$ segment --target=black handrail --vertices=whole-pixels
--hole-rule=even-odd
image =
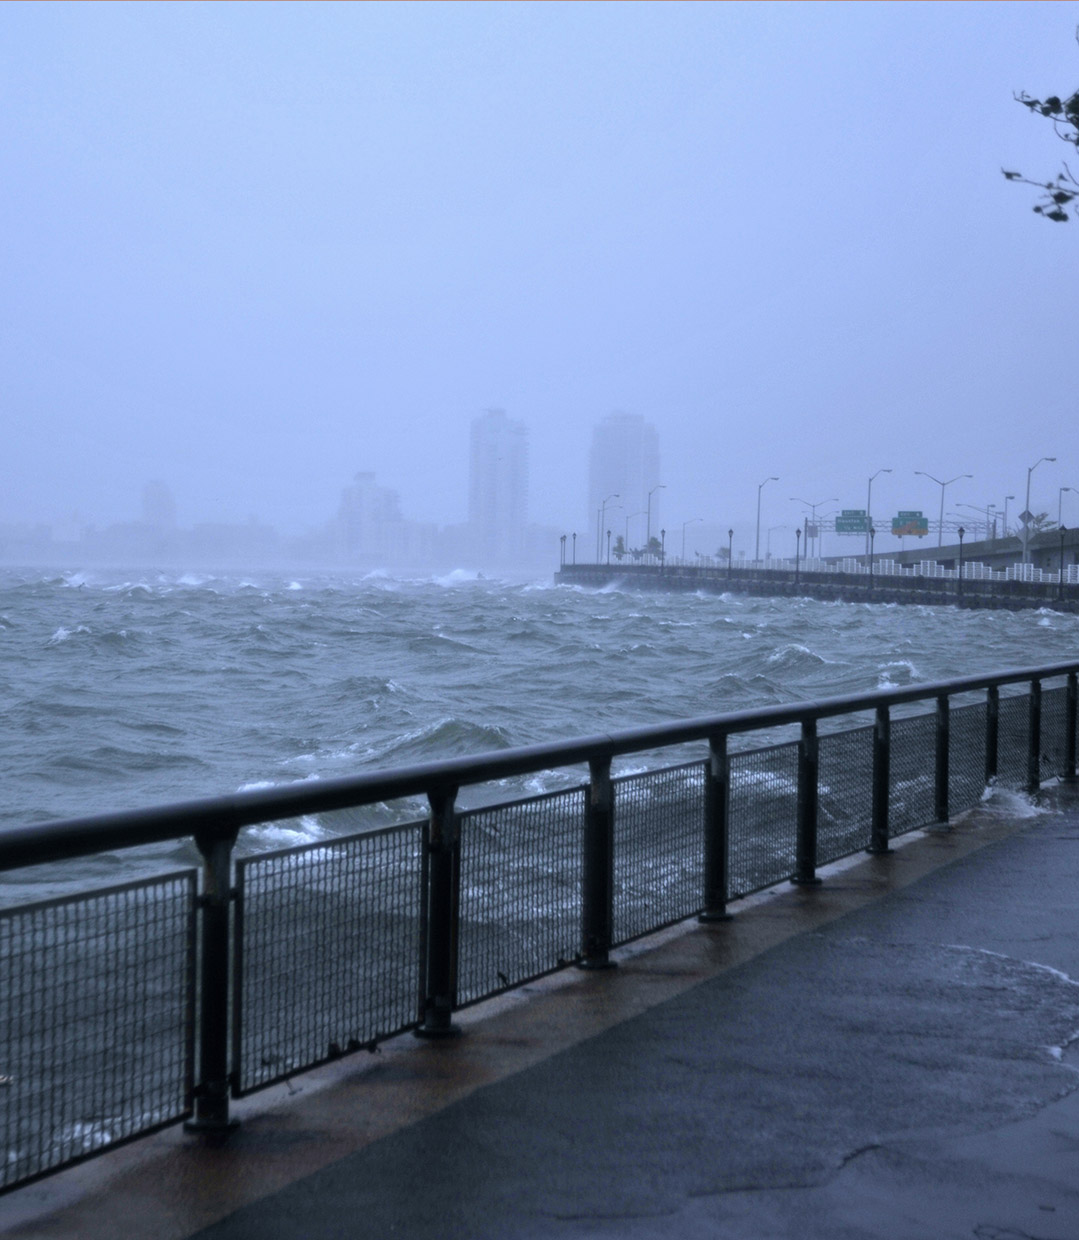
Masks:
[[[648,748],[672,746],[732,734],[787,725],[1079,672],[1079,662],[1071,662],[962,677],[908,686],[742,710],[449,759],[316,782],[306,781],[212,798],[196,799],[143,809],[48,821],[0,831],[0,872],[22,866],[70,859],[99,852],[192,836],[211,839],[232,837],[243,826],[441,791],[629,754]]]
[[[707,923],[726,919],[728,899],[752,889],[752,881],[788,879],[807,888],[819,884],[818,867],[856,847],[887,854],[892,836],[920,825],[946,828],[952,811],[973,805],[971,782],[991,781],[1006,765],[1011,782],[1035,794],[1045,773],[1074,781],[1079,723],[1079,660],[735,711],[391,769],[123,812],[52,821],[0,832],[0,870],[193,836],[203,863],[197,893],[189,871],[166,877],[186,884],[181,900],[160,905],[186,942],[170,969],[183,991],[184,1079],[170,1082],[184,1090],[182,1105],[172,1098],[161,1113],[218,1137],[232,1126],[230,1099],[362,1045],[411,1029],[421,1037],[452,1037],[458,1001],[463,857],[482,835],[466,827],[473,811],[460,811],[455,803],[460,788],[556,768],[588,767],[588,780],[569,792],[529,798],[519,805],[571,798],[552,839],[578,835],[571,871],[579,876],[577,951],[563,924],[556,944],[497,978],[505,989],[573,961],[584,968],[612,968],[611,949],[628,940],[624,909],[616,910],[617,860],[621,797],[633,807],[632,775],[612,780],[611,761],[617,756],[705,741],[708,762],[666,768],[648,778],[696,769],[697,803],[680,811],[694,835],[696,895],[660,905],[629,928],[629,938],[694,914]],[[340,839],[341,846],[368,849],[380,839],[410,839],[403,875],[409,938],[382,959],[387,969],[413,971],[416,1001],[376,1015],[362,1040],[352,1024],[341,1024],[345,1039],[306,1047],[267,1072],[244,1073],[245,988],[249,918],[261,903],[245,877],[266,865],[262,856],[234,864],[233,849],[241,827],[413,796],[427,799],[426,820]],[[732,795],[737,788],[744,814],[748,784],[731,769],[767,753],[786,754],[785,814],[797,828],[777,863],[731,890]],[[837,757],[817,728],[822,719],[875,714],[872,726],[841,729],[837,738],[860,736],[862,834],[821,834],[822,752]],[[914,720],[920,775],[932,777],[933,799],[905,821],[892,822],[891,708],[917,702],[933,703],[931,742],[924,724]],[[53,1146],[7,1178],[7,1188],[90,1154]],[[732,754],[731,736],[799,724],[799,740]],[[953,696],[985,693],[982,739],[971,745],[968,709],[951,722]],[[1023,730],[1015,731],[1016,710],[1002,711],[999,689],[1006,685],[1026,685]],[[0,914],[23,927],[22,947],[35,942],[30,919],[53,905],[47,901]],[[1066,678],[1062,713],[1060,690],[1043,720],[1043,681]],[[958,798],[953,796],[952,739],[960,740],[955,756],[963,766]],[[62,1126],[67,1113],[58,1103],[49,1122]],[[866,782],[866,745],[871,740],[871,788]],[[23,1037],[42,1037],[36,1015]],[[517,915],[527,921],[536,914],[530,899]],[[288,921],[293,891],[276,912]],[[789,778],[792,749],[796,758],[796,789]],[[487,985],[466,1001],[500,992]],[[663,850],[648,836],[654,856]],[[529,849],[544,842],[531,834]]]

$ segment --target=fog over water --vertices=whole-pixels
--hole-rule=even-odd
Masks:
[[[449,525],[466,519],[469,421],[487,407],[502,407],[529,427],[529,519],[561,531],[588,529],[586,460],[592,426],[614,409],[640,414],[658,428],[667,525],[691,521],[689,554],[707,527],[737,529],[736,548],[747,546],[763,477],[763,525],[786,541],[805,510],[789,497],[861,508],[875,470],[874,509],[936,512],[939,488],[913,471],[960,480],[947,498],[985,508],[1023,491],[1030,463],[1055,455],[1035,472],[1032,508],[1079,522],[1076,440],[1073,327],[1079,316],[1074,230],[1032,215],[1033,191],[1004,182],[1001,166],[1048,179],[1067,150],[1011,96],[1074,90],[1079,68],[1074,4],[466,4],[14,5],[0,13],[0,130],[7,190],[0,205],[0,379],[6,432],[0,526],[44,524],[66,545],[65,565],[78,567],[80,530],[139,520],[144,485],[161,479],[175,498],[178,525],[261,522],[296,537],[328,520],[357,471],[373,471],[413,521]]]

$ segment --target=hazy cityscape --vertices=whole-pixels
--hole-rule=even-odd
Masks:
[[[689,515],[664,478],[658,428],[642,415],[615,411],[594,422],[587,449],[587,497],[577,521],[559,527],[551,522],[544,496],[534,497],[530,476],[530,426],[499,408],[489,408],[469,421],[467,487],[459,486],[463,519],[440,522],[418,520],[407,511],[399,491],[371,469],[355,472],[300,531],[282,531],[254,514],[244,522],[181,520],[182,490],[152,478],[130,496],[131,519],[102,525],[76,511],[51,522],[0,523],[0,563],[208,566],[308,565],[360,567],[369,570],[549,570],[562,558],[595,562],[663,556],[692,563],[696,557],[728,557],[762,565],[793,555],[792,542],[808,557],[856,556],[872,522],[880,550],[953,542],[960,526],[975,540],[990,542],[1022,533],[1028,524],[1033,533],[1079,523],[1079,489],[1057,483],[1031,490],[1039,466],[1060,467],[1056,457],[1045,456],[1026,467],[1026,488],[980,504],[948,495],[948,487],[971,481],[970,473],[942,480],[917,470],[904,482],[890,478],[898,471],[883,466],[865,480],[866,500],[855,494],[847,507],[838,495],[816,500],[784,495],[781,477],[770,475],[723,499],[726,514]],[[926,507],[888,512],[881,500],[872,508],[874,482],[880,490],[892,480],[891,493],[920,497]],[[926,501],[926,486],[938,489],[939,508]]]

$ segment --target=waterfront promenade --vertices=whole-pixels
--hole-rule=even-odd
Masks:
[[[0,1198],[0,1225],[13,1237],[202,1237],[206,1240],[331,1237],[671,1237],[971,1237],[1064,1239],[1079,1236],[1079,1077],[1070,1044],[1079,1027],[1079,946],[1075,894],[1079,887],[1079,807],[1059,788],[1036,816],[1012,793],[938,832],[912,832],[886,857],[860,857],[822,871],[822,887],[784,887],[732,904],[733,919],[713,925],[684,924],[617,953],[618,970],[564,973],[458,1015],[465,1037],[437,1043],[398,1038],[375,1054],[310,1073],[242,1105],[243,1125],[222,1149],[205,1146],[173,1129]]]

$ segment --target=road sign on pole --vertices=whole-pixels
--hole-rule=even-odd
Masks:
[[[897,516],[892,518],[891,529],[892,535],[900,537],[910,535],[917,537],[927,536],[929,531],[928,520],[921,511],[900,510]]]
[[[868,519],[866,510],[858,510],[844,510],[835,517],[835,533],[840,534],[868,534]]]

